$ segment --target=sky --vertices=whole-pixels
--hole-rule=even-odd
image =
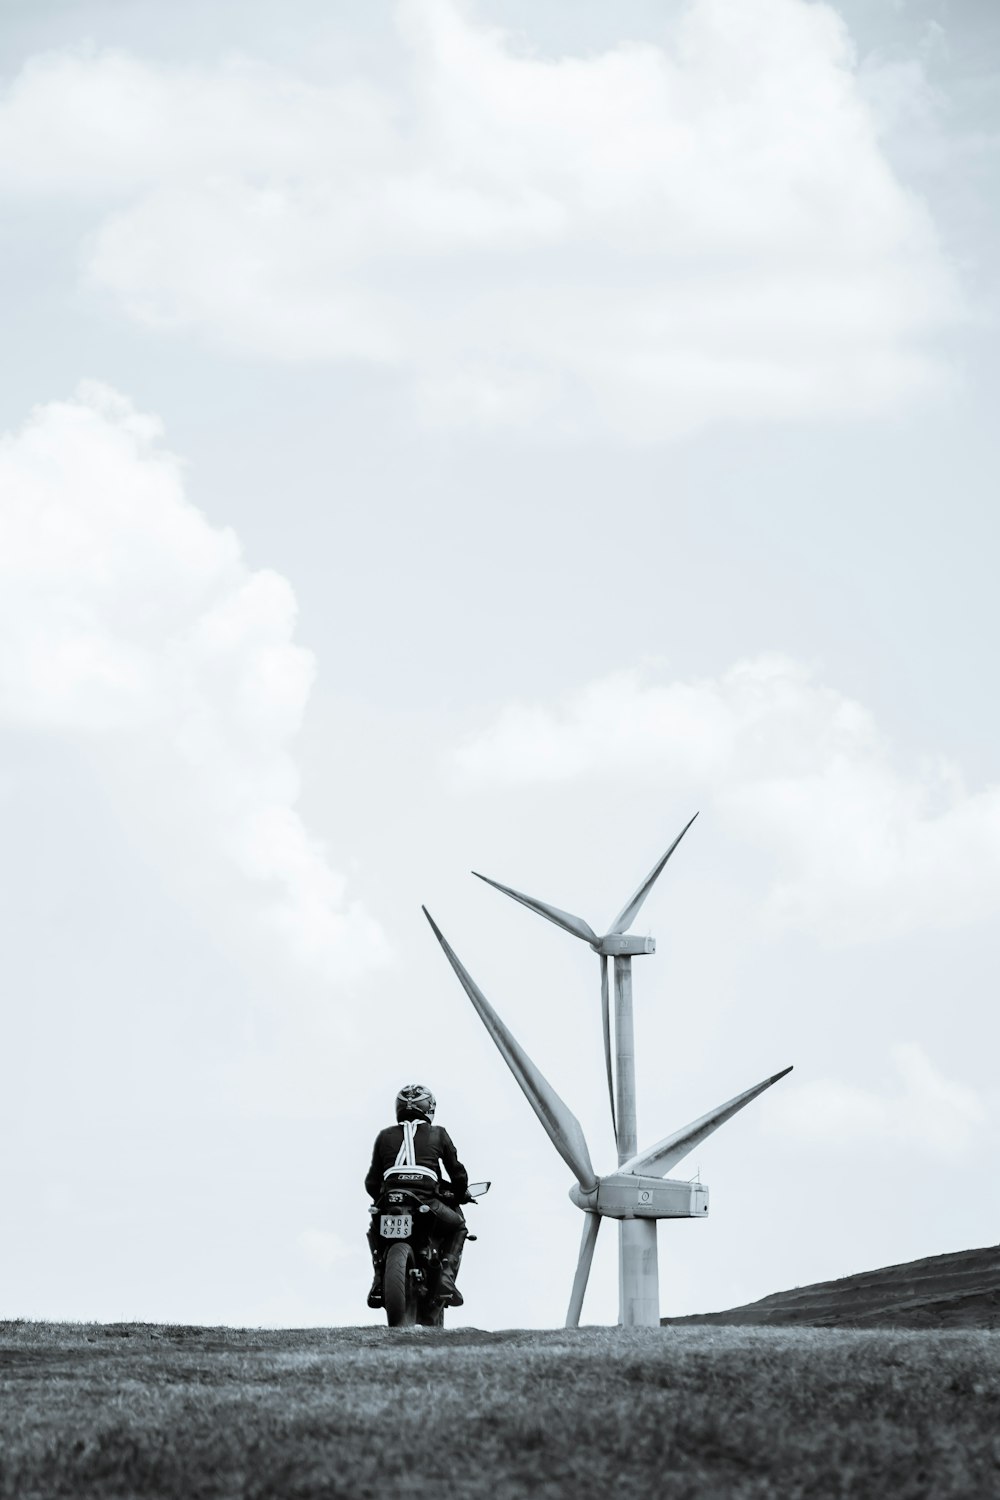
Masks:
[[[472,878],[473,868],[604,927],[695,811],[701,813],[638,918],[658,950],[634,961],[639,1143],[649,1144],[790,1063],[795,1070],[672,1171],[710,1184],[710,1217],[658,1227],[662,1313],[726,1308],[782,1288],[995,1241],[1000,831],[995,674],[1000,265],[1000,13],[986,0],[404,0],[355,6],[268,0],[7,0],[0,23],[0,734],[0,889],[4,934],[1,1317],[291,1325],[369,1323],[364,1172],[401,1083],[426,1082],[472,1176],[493,1184],[474,1208],[456,1325],[555,1326],[564,1318],[582,1224],[560,1162],[450,971],[419,909],[426,905],[487,996],[582,1123],[598,1172],[615,1165],[603,1072],[598,962],[584,946]],[[616,1236],[600,1236],[583,1321],[617,1319]]]

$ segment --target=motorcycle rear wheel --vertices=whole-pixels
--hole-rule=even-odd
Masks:
[[[412,1247],[405,1241],[390,1246],[385,1261],[383,1280],[383,1301],[389,1327],[412,1327],[416,1318],[416,1291],[410,1273],[414,1265]]]

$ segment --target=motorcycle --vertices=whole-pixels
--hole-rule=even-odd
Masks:
[[[450,1294],[439,1287],[443,1246],[450,1244],[466,1226],[455,1197],[424,1171],[397,1167],[387,1170],[380,1197],[369,1212],[378,1223],[376,1262],[382,1273],[383,1303],[389,1327],[443,1327],[445,1307],[449,1305]],[[470,1184],[463,1202],[473,1203],[490,1189],[489,1181]],[[478,1237],[465,1231],[461,1236],[455,1256],[460,1259],[462,1244]]]

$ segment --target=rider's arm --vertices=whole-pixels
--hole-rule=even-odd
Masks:
[[[365,1178],[365,1190],[373,1201],[378,1198],[383,1180],[383,1170],[379,1148],[379,1140],[377,1137],[373,1149],[371,1165]]]
[[[439,1144],[440,1156],[457,1197],[460,1202],[465,1198],[468,1187],[468,1174],[465,1168],[458,1158],[455,1147],[448,1133],[441,1127],[440,1132],[440,1140]]]

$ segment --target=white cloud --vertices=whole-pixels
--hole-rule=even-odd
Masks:
[[[829,5],[798,0],[694,0],[664,22],[662,42],[626,43],[602,54],[541,59],[448,0],[406,0],[397,8],[404,59],[401,84],[391,93],[374,80],[310,81],[246,59],[208,68],[157,66],[120,53],[56,53],[31,59],[0,104],[0,192],[85,203],[95,216],[84,259],[89,278],[147,324],[197,329],[231,347],[283,358],[362,359],[406,372],[427,421],[491,426],[546,421],[547,430],[580,430],[599,423],[628,438],[657,439],[712,422],[876,412],[940,381],[942,369],[924,348],[925,336],[954,315],[956,295],[924,207],[896,181],[881,149],[870,72],[861,86],[845,27]]]
[[[833,1079],[817,1079],[776,1092],[765,1101],[763,1117],[770,1132],[804,1143],[873,1148],[904,1148],[943,1158],[972,1146],[987,1119],[987,1111],[975,1089],[944,1077],[917,1044],[909,1043],[895,1045],[890,1053],[898,1084],[894,1091],[882,1093]]]
[[[920,925],[954,927],[1000,912],[1000,786],[968,792],[958,768],[940,757],[905,766],[864,706],[819,681],[803,665],[782,656],[765,656],[738,664],[717,678],[657,683],[631,671],[596,681],[567,696],[559,706],[511,704],[453,754],[454,773],[467,786],[549,784],[585,778],[628,778],[670,786],[673,797],[713,807],[713,817],[774,859],[775,878],[766,896],[766,914],[772,926],[803,928],[835,941],[897,935]]]
[[[315,674],[312,655],[294,642],[296,602],[288,580],[270,570],[249,571],[234,532],[213,527],[184,496],[180,465],[158,442],[160,425],[109,388],[89,383],[73,400],[41,406],[20,432],[2,438],[0,454],[0,724],[72,738],[101,769],[142,846],[211,914],[237,931],[241,946],[263,945],[323,979],[341,978],[384,959],[387,945],[376,923],[346,894],[345,883],[296,812],[298,772],[291,752]]]

